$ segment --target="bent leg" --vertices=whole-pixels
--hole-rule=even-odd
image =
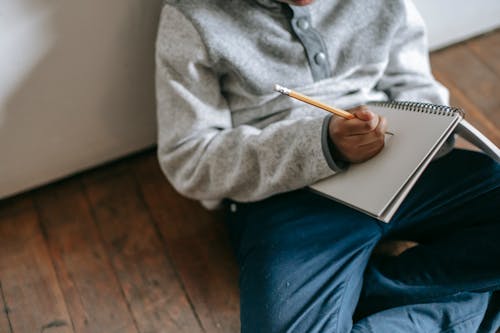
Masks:
[[[372,250],[382,235],[381,225],[375,220],[344,206],[304,190],[273,197],[258,203],[242,204],[232,204],[235,212],[229,215],[229,228],[235,236],[238,258],[240,266],[241,318],[242,332],[350,332],[352,325],[352,316],[358,300],[362,282],[362,276]]]
[[[414,240],[422,244],[406,251],[398,257],[375,258],[369,265],[366,272],[365,286],[358,310],[358,315],[365,316],[391,308],[420,303],[435,302],[460,292],[490,292],[500,289],[500,248],[497,243],[500,232],[500,166],[481,154],[460,151],[456,151],[448,156],[431,164],[415,188],[409,196],[394,222],[389,225],[391,236]]]
[[[488,333],[495,333],[494,329],[486,329],[480,328],[483,319],[488,309],[487,305],[490,298],[490,293],[459,293],[432,302],[406,305],[388,309],[369,316],[357,322],[353,328],[352,333],[384,333],[388,332],[395,333],[410,333],[433,332],[460,333],[471,333],[475,332]]]
[[[446,156],[436,161],[432,162],[411,191],[389,225],[390,235],[394,237],[409,237],[426,242],[439,239],[451,230],[455,230],[461,227],[489,223],[500,223],[500,165],[481,153],[462,150],[455,150]]]

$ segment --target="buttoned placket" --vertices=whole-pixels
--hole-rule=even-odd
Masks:
[[[304,7],[294,6],[289,6],[292,10],[293,15],[291,19],[291,25],[294,32],[303,46],[304,48],[314,81],[318,81],[326,78],[331,77],[331,68],[328,56],[326,45],[320,33],[312,26],[310,14],[308,9]]]

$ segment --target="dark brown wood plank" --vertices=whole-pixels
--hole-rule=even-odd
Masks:
[[[450,90],[450,105],[457,106],[463,108],[466,112],[465,119],[473,125],[497,145],[500,145],[500,134],[498,128],[482,111],[476,104],[461,92],[455,85],[439,72],[439,68],[433,71],[436,79],[443,83]]]
[[[138,327],[141,332],[162,332],[191,333],[202,332],[202,329],[168,258],[163,244],[153,223],[149,212],[143,201],[133,175],[128,169],[129,159],[125,161],[91,173],[85,177],[84,181],[87,193],[93,209],[98,226],[118,276],[119,281]]]
[[[466,43],[467,47],[472,50],[472,51],[484,64],[495,72],[500,82],[500,28],[496,30],[479,37],[475,38],[471,40]],[[500,86],[500,83],[499,81],[496,86]],[[500,88],[498,90],[500,94]]]
[[[3,289],[0,281],[0,333],[12,333],[12,328],[9,320],[8,313],[9,310],[5,303]]]
[[[500,100],[498,96],[500,89],[498,76],[479,59],[476,56],[472,51],[462,43],[431,54],[431,61],[434,72],[443,82],[446,86],[452,89],[457,96],[459,96],[461,103],[465,98],[478,109],[491,123],[491,127],[497,128],[500,124]]]
[[[201,207],[199,203],[183,198],[170,186],[161,172],[154,154],[150,154],[140,158],[136,159],[133,166],[135,171],[146,201],[157,225],[166,242],[169,253],[181,277],[189,296],[206,332],[225,332],[230,333],[239,332],[239,303],[237,266],[229,244],[228,237],[220,216]]]
[[[0,203],[0,281],[2,288],[4,307],[8,308],[8,316],[13,332],[20,333],[35,333],[39,332],[52,333],[73,332],[72,324],[66,306],[43,235],[39,227],[38,219],[30,196],[23,196]]]
[[[48,242],[50,250],[74,326],[76,332],[138,332],[124,298],[106,252],[103,246],[81,186],[78,180],[73,179],[46,187],[36,192],[35,201]]]

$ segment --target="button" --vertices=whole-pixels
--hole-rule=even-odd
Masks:
[[[307,30],[308,29],[310,25],[308,20],[306,18],[302,18],[297,21],[297,23],[298,27],[303,30]]]
[[[230,206],[230,211],[234,213],[237,211],[237,205],[233,203],[231,203]]]
[[[316,64],[320,65],[325,63],[326,61],[326,56],[324,52],[318,52],[314,57],[314,61],[315,59]]]

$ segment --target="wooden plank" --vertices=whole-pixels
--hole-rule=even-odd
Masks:
[[[37,216],[31,198],[27,196],[23,196],[0,203],[0,276],[4,305],[8,310],[9,322],[13,332],[20,333],[48,332],[52,333],[73,332],[71,321],[44,238],[40,229]]]
[[[50,250],[74,326],[77,332],[139,332],[136,328],[101,240],[94,222],[90,209],[78,180],[73,179],[46,187],[36,193],[35,200],[47,238]]]
[[[12,329],[8,315],[9,310],[5,302],[5,299],[3,290],[1,282],[0,283],[0,333],[12,333]]]
[[[441,79],[445,81],[448,87],[451,84],[466,98],[474,104],[493,124],[497,129],[500,125],[500,99],[498,95],[500,88],[498,76],[479,59],[475,55],[473,52],[462,43],[437,52],[433,53],[431,57],[431,62],[435,72],[439,72]]]
[[[200,204],[182,197],[170,186],[159,169],[155,154],[151,153],[143,158],[138,158],[134,161],[133,166],[148,206],[158,227],[166,242],[169,253],[181,277],[189,296],[206,332],[224,332],[231,333],[240,331],[239,314],[238,274],[236,264],[221,217],[215,213],[206,211]]]
[[[120,283],[140,332],[178,332],[195,333],[203,331],[174,269],[171,265],[160,237],[153,223],[149,212],[143,201],[134,178],[127,168],[129,159],[125,161],[94,172],[84,178],[84,182],[88,196],[98,224],[99,229],[118,276]]]
[[[492,69],[496,74],[500,82],[500,29],[494,31],[479,37],[471,40],[466,43],[467,47],[488,67]],[[498,91],[500,91],[500,84],[497,80],[497,86],[499,86]]]
[[[463,108],[466,112],[465,119],[472,124],[497,145],[500,145],[500,133],[497,126],[487,117],[484,114],[478,106],[466,96],[450,81],[436,69],[434,72],[436,79],[443,83],[450,91],[450,105],[457,106]]]

